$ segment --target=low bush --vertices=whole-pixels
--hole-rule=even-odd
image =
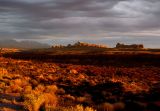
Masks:
[[[29,110],[30,111],[40,111],[38,110],[42,109],[46,110],[51,107],[54,108],[56,106],[57,102],[57,96],[56,98],[55,94],[49,93],[38,93],[37,95],[37,92],[32,92],[31,94],[27,94],[23,95],[24,101],[24,105],[25,109]]]

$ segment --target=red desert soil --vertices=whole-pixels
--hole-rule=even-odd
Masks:
[[[155,65],[142,65],[140,66],[135,64],[133,65],[122,65],[122,66],[110,64],[103,65],[87,64],[75,64],[75,62],[71,63],[52,62],[30,59],[29,61],[28,59],[24,60],[15,58],[7,57],[0,57],[0,111],[15,111],[19,110],[22,111],[27,110],[31,111],[42,110],[44,109],[48,111],[50,110],[55,111],[79,111],[78,108],[81,108],[82,111],[95,111],[93,110],[102,111],[158,111],[158,108],[160,108],[160,68],[157,64]],[[112,60],[117,63],[117,60]]]

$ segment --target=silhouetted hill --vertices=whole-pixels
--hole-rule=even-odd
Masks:
[[[13,48],[28,49],[43,48],[48,48],[51,47],[47,44],[45,44],[33,41],[19,41],[21,42],[14,40],[0,40],[0,48]]]

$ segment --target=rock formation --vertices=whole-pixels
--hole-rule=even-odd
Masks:
[[[129,49],[127,48],[132,49],[140,49],[144,48],[143,44],[135,44],[127,45],[119,43],[117,43],[116,48],[125,48]]]
[[[57,46],[52,46],[52,48],[61,48],[68,47],[66,48],[75,47],[90,47],[103,48],[107,48],[107,46],[103,45],[92,44],[84,42],[78,42],[80,41],[76,42],[76,43],[72,45],[73,44],[69,44],[66,46],[59,45]]]

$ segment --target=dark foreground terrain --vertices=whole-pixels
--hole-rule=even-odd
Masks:
[[[7,53],[7,51],[1,55],[0,60],[0,111],[15,111],[19,110],[24,111],[24,110],[35,111],[41,110],[42,111],[102,111],[159,111],[160,107],[160,54],[159,50],[128,50],[106,49],[75,49],[51,49],[35,50],[15,52],[11,52]]]

